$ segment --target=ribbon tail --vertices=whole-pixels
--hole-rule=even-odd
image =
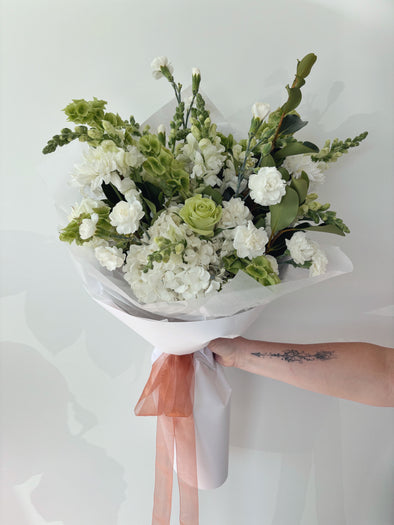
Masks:
[[[152,525],[170,525],[172,500],[173,478],[174,450],[174,419],[163,415],[157,417],[156,452],[155,475],[154,503],[153,508]]]

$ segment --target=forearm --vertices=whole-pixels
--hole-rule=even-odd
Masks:
[[[394,391],[393,387],[394,377],[394,350],[366,343],[330,343],[306,345],[262,342],[239,338],[241,343],[236,354],[235,366],[244,370],[288,383],[301,388],[337,397],[377,406],[394,406]]]

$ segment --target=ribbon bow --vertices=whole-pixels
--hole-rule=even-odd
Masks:
[[[194,392],[194,373],[193,354],[182,355],[162,354],[153,364],[149,379],[135,408],[135,415],[140,416],[157,416],[155,483],[152,525],[170,525],[173,479],[174,451],[175,447],[180,503],[180,525],[198,525],[198,490],[195,430],[193,414]]]

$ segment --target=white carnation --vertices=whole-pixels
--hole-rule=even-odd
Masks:
[[[153,75],[155,79],[160,79],[163,75],[162,70],[161,72],[161,67],[167,67],[171,74],[173,73],[174,69],[172,65],[166,56],[157,56],[151,63],[152,75]]]
[[[70,221],[78,217],[83,213],[92,214],[94,209],[99,207],[106,206],[102,202],[89,198],[84,198],[80,203],[76,203],[72,208],[70,215],[68,216],[68,220]]]
[[[239,257],[246,257],[250,259],[264,254],[266,245],[268,241],[268,236],[263,228],[256,228],[250,220],[247,225],[237,226],[235,229],[234,241],[233,243]]]
[[[262,167],[257,174],[250,175],[248,185],[251,191],[250,196],[255,202],[264,206],[269,206],[277,204],[280,202],[286,191],[286,183],[282,178],[281,173],[274,167]]]
[[[286,239],[286,245],[291,257],[296,264],[302,265],[307,261],[311,260],[315,251],[315,243],[307,238],[304,232],[301,231],[294,233],[290,240]]]
[[[294,155],[286,157],[283,163],[283,167],[295,178],[299,178],[303,171],[307,174],[309,179],[311,182],[320,183],[324,182],[325,176],[323,172],[326,168],[326,163],[322,162],[316,162],[312,161],[311,156],[304,154]]]
[[[327,268],[328,260],[326,254],[318,247],[317,243],[313,243],[315,244],[315,249],[312,258],[312,264],[310,268],[310,276],[312,277],[320,275],[325,273]]]
[[[108,270],[111,271],[123,265],[125,258],[124,254],[120,248],[105,246],[99,246],[95,248],[95,255],[99,263]]]
[[[220,228],[230,228],[238,226],[247,224],[252,217],[252,215],[248,207],[244,203],[241,198],[236,198],[232,197],[229,201],[222,202],[223,210],[221,218],[219,225]]]
[[[107,184],[111,183],[116,184],[119,178],[119,173],[125,176],[129,173],[129,166],[126,160],[126,153],[123,149],[116,147],[112,141],[106,141],[96,148],[90,147],[84,154],[84,160],[83,164],[76,166],[72,178],[73,184],[81,188],[82,192],[90,194],[96,198],[101,199],[106,198],[101,188],[103,182]]]
[[[92,212],[90,220],[89,218],[83,219],[79,228],[79,233],[80,237],[84,240],[88,239],[93,236],[96,230],[96,225],[98,221],[98,215],[97,213],[93,213]]]
[[[116,204],[109,216],[110,222],[112,226],[116,227],[117,232],[121,234],[128,234],[133,233],[138,230],[140,219],[144,216],[143,207],[139,200],[135,199],[131,202],[121,201]]]

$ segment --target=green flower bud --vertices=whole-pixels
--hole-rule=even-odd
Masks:
[[[199,89],[201,78],[200,70],[197,68],[193,68],[192,71],[192,91],[193,95],[196,95]]]
[[[215,226],[220,219],[222,214],[222,210],[221,206],[217,206],[213,200],[209,198],[204,198],[199,194],[198,194],[186,200],[184,206],[180,211],[180,215],[184,221],[184,222],[188,224],[192,230],[200,235],[207,237],[212,237],[213,235]]]
[[[300,61],[298,61],[297,70],[297,76],[302,78],[302,79],[306,78],[309,74],[313,66],[317,59],[316,55],[312,53],[311,53],[307,55]]]

